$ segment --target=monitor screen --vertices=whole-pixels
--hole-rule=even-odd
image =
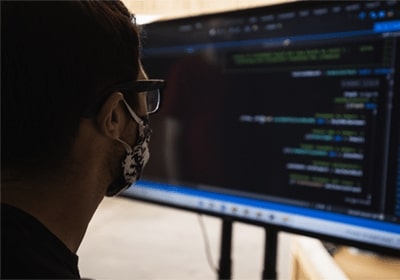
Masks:
[[[227,217],[240,221],[277,227],[284,230],[393,253],[400,247],[400,2],[394,1],[356,2],[336,1],[288,3],[242,10],[154,22],[144,26],[142,62],[150,78],[159,78],[167,80],[160,114],[150,117],[153,130],[150,161],[137,185],[124,192],[125,196],[208,214]]]

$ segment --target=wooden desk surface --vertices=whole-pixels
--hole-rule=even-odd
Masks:
[[[388,257],[374,254],[347,247],[341,247],[337,252],[334,257],[335,260],[346,275],[351,279],[377,279],[381,280],[396,279],[400,279],[400,258]]]

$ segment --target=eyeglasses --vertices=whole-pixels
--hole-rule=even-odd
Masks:
[[[138,80],[125,83],[117,85],[112,88],[114,88],[113,92],[118,91],[122,92],[125,98],[128,102],[128,104],[132,104],[132,102],[136,94],[143,94],[146,100],[146,104],[147,114],[153,114],[157,112],[159,108],[161,99],[161,91],[165,86],[165,80],[151,79],[153,80]]]
[[[125,99],[129,105],[137,103],[137,94],[143,94],[145,98],[146,102],[146,106],[147,114],[153,114],[157,112],[160,106],[161,100],[161,90],[165,88],[165,80],[157,79],[152,79],[148,80],[139,80],[127,82],[119,84],[113,86],[107,90],[107,94],[103,96],[103,100],[100,100],[91,106],[87,107],[82,116],[85,117],[89,117],[95,115],[105,98],[106,98],[112,93],[118,91],[123,94]]]

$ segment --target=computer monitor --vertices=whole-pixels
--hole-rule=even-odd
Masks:
[[[264,226],[273,226],[280,230],[298,233],[381,252],[397,254],[400,246],[400,1],[362,1],[358,2],[338,1],[308,1],[287,3],[256,8],[160,21],[143,26],[143,65],[150,78],[167,79],[160,113],[151,117],[153,131],[150,161],[137,185],[122,193],[127,197]]]

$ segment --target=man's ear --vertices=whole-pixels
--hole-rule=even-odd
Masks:
[[[123,109],[123,101],[122,103],[123,95],[119,92],[115,92],[109,96],[102,106],[96,118],[97,123],[100,130],[103,134],[113,139],[119,139],[124,129],[126,122],[126,115]]]

